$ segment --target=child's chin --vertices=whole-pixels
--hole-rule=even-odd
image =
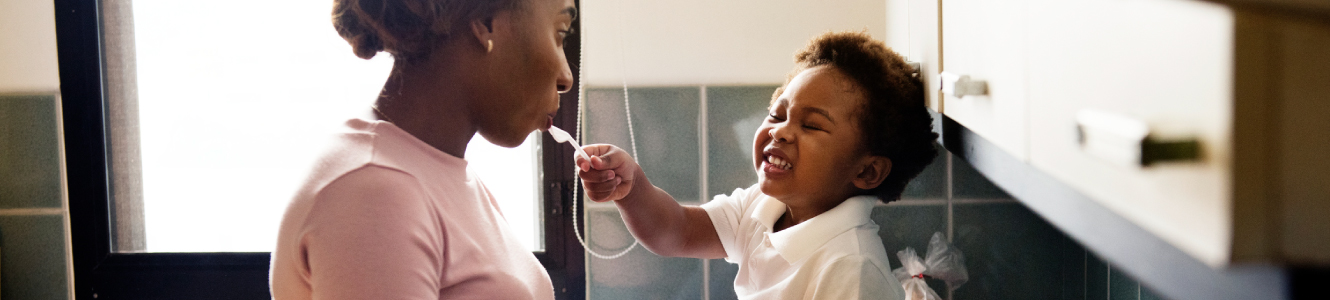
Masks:
[[[759,188],[762,193],[769,196],[776,197],[785,193],[784,192],[781,185],[773,181],[769,180],[765,178],[759,178]]]

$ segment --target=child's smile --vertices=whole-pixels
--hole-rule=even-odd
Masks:
[[[816,67],[803,71],[791,80],[781,95],[772,102],[768,117],[757,131],[754,148],[755,166],[758,171],[761,191],[786,203],[796,214],[801,209],[815,215],[838,204],[858,191],[852,181],[861,168],[857,165],[867,153],[862,145],[858,114],[865,100],[860,90],[850,78],[832,67]]]
[[[774,173],[778,174],[787,172],[794,167],[793,166],[788,157],[779,149],[774,148],[774,146],[768,146],[768,148],[763,150],[763,154],[766,158],[766,161],[762,165],[762,171],[766,173]]]

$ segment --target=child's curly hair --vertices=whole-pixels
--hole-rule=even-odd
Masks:
[[[804,70],[820,66],[831,66],[852,78],[864,96],[865,102],[859,118],[863,144],[872,155],[883,156],[891,160],[892,166],[887,178],[877,187],[864,193],[878,196],[882,202],[889,202],[899,199],[907,183],[922,171],[938,155],[933,145],[938,135],[932,131],[932,119],[925,106],[922,83],[913,68],[898,54],[864,32],[829,32],[813,38],[806,48],[796,53],[796,68],[790,75],[790,80]],[[773,100],[782,94],[785,85],[775,91]]]
[[[498,12],[515,9],[529,1],[521,0],[334,0],[332,22],[339,35],[350,43],[355,54],[360,58],[369,59],[381,51],[388,51],[397,61],[413,61],[426,58],[438,42],[445,40],[457,30],[465,30],[467,21],[477,18],[491,16]]]

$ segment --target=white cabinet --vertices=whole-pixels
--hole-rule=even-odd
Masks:
[[[0,1],[0,93],[30,93],[35,92],[46,93],[58,91],[60,83],[57,59],[57,47],[53,1]]]
[[[1191,0],[1024,0],[1008,1],[946,0],[938,1],[911,1],[911,55],[923,58],[931,95],[938,96],[937,74],[944,72],[987,83],[986,94],[960,97],[941,95],[930,106],[1019,160],[1157,236],[1200,261],[1217,268],[1237,262],[1271,262],[1295,265],[1330,265],[1330,169],[1330,87],[1330,19]],[[1156,141],[1174,143],[1169,150],[1190,149],[1194,155],[1187,159],[1143,163],[1139,156],[1150,157]],[[915,36],[936,36],[939,56],[914,55],[921,44]],[[916,3],[929,10],[929,3],[940,3],[937,11],[914,12]],[[1091,121],[1087,116],[1111,116],[1112,122]],[[916,26],[915,18],[941,26]],[[1121,134],[1139,126],[1137,137]]]
[[[941,71],[941,59],[939,45],[939,0],[886,0],[886,36],[882,38],[888,46],[911,62],[918,63],[920,68],[920,74],[925,86],[925,100],[928,107],[936,111],[941,111],[941,103],[938,92],[937,74]]]
[[[942,71],[962,76],[968,76],[973,81],[986,83],[987,90],[985,94],[961,96],[942,93],[941,112],[1020,159],[1024,160],[1027,156],[1027,104],[1026,71],[1028,58],[1026,41],[1027,29],[1027,0],[997,1],[975,0],[941,0],[941,61]]]
[[[1233,56],[1233,14],[1220,4],[1166,0],[1084,1],[1029,0],[1028,61],[1029,163],[1210,265],[1219,265],[1228,261],[1232,223],[1229,197],[1231,160]],[[1181,162],[1162,162],[1143,167],[1138,163],[1125,165],[1083,149],[1076,116],[1086,111],[1111,114],[1135,120],[1147,126],[1152,139],[1195,140],[1203,151],[1198,159]]]

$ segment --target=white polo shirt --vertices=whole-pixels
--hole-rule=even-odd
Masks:
[[[877,234],[879,227],[869,217],[877,198],[870,196],[851,197],[832,209],[806,221],[778,232],[772,232],[773,223],[788,209],[785,204],[762,193],[756,184],[746,189],[737,189],[730,195],[718,195],[711,201],[701,205],[712,221],[726,253],[726,261],[740,265],[734,284],[736,293],[741,299],[904,299],[904,292],[900,283],[892,274],[886,252],[881,239]]]

